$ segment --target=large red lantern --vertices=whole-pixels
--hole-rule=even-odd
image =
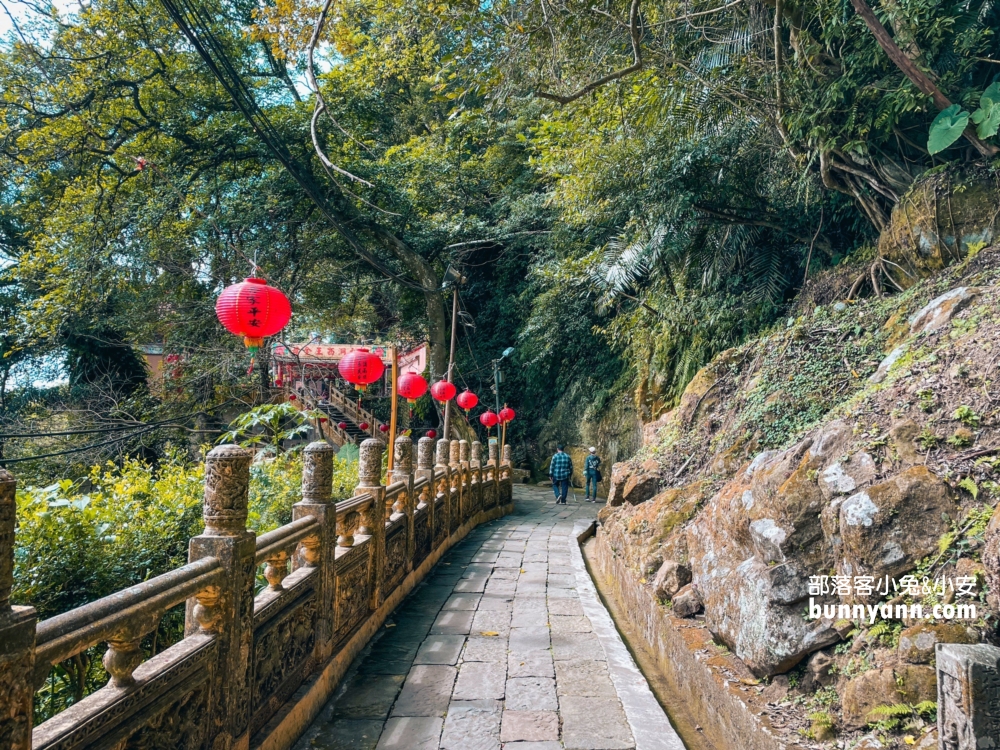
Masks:
[[[337,424],[337,426],[340,430],[345,431],[348,429],[348,423],[342,421]]]
[[[457,392],[457,388],[450,382],[446,380],[442,380],[435,383],[431,388],[431,394],[434,399],[441,402],[446,402],[454,398]]]
[[[420,375],[415,373],[405,373],[400,375],[397,381],[397,393],[404,398],[411,404],[424,395],[428,389],[427,381]]]
[[[365,391],[368,385],[375,382],[381,378],[385,370],[385,366],[380,357],[372,353],[367,348],[361,348],[350,353],[340,360],[338,367],[339,372],[348,382],[353,384],[360,391]]]
[[[436,430],[430,429],[425,434],[427,438],[433,439],[437,437],[437,433]]]
[[[477,405],[479,400],[477,396],[469,390],[466,390],[457,396],[456,400],[457,404],[467,412]]]
[[[390,429],[389,425],[383,423],[378,426],[379,431],[383,433],[387,433]]]
[[[268,285],[264,279],[252,277],[224,289],[217,299],[216,312],[218,319],[227,330],[236,335],[244,337],[244,343],[254,355],[262,344],[264,338],[276,334],[286,326],[291,316],[291,306],[287,297],[278,289]]]
[[[482,425],[489,429],[495,426],[499,423],[499,419],[498,415],[490,410],[488,410],[479,416],[479,420]]]
[[[369,423],[365,422],[361,422],[358,426],[362,431],[366,432],[368,431],[370,427]]]
[[[506,406],[499,411],[498,417],[500,423],[505,424],[511,421],[513,421],[516,415],[514,410]]]

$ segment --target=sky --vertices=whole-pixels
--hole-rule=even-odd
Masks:
[[[19,24],[28,19],[32,13],[27,6],[18,0],[0,0],[0,39],[5,38],[13,28],[11,16],[15,18]],[[50,4],[55,7],[60,14],[70,13],[79,9],[80,3],[75,0],[49,0]],[[37,4],[43,6],[47,3],[43,0]]]

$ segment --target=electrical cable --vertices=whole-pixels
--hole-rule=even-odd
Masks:
[[[296,160],[267,116],[260,108],[251,92],[229,58],[222,44],[210,29],[209,20],[191,0],[159,0],[163,6],[241,112],[253,130],[282,165],[356,254],[381,273],[403,285],[425,293],[433,290],[405,276],[398,274],[366,251],[358,239],[334,213],[318,186]]]

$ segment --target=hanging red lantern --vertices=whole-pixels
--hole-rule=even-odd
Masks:
[[[421,375],[414,373],[405,373],[400,375],[397,381],[397,393],[411,404],[413,404],[427,392],[428,388],[427,382]]]
[[[361,430],[366,432],[368,431],[370,427],[369,423],[365,422],[361,422],[358,426]]]
[[[263,344],[263,338],[276,334],[286,326],[291,316],[291,306],[287,297],[278,289],[268,285],[264,279],[252,277],[224,289],[217,299],[216,312],[218,319],[227,330],[236,335],[244,337],[244,343],[253,356]]]
[[[275,379],[274,384],[276,387],[280,387],[283,385],[283,381],[280,377]]]
[[[349,353],[339,361],[338,370],[345,380],[354,385],[360,391],[365,391],[368,385],[377,381],[381,378],[385,370],[385,366],[380,357],[372,353],[367,348],[362,348]]]
[[[390,428],[389,425],[382,423],[384,424],[380,424],[378,428],[380,432],[384,433],[388,432]]]
[[[337,424],[338,428],[343,431],[346,431],[348,427],[348,423],[342,421]]]
[[[495,426],[499,423],[499,419],[498,415],[490,410],[488,410],[479,416],[479,420],[482,425],[489,429]]]
[[[291,394],[288,396],[288,400],[291,401],[295,401],[297,400],[297,396],[295,394]]]
[[[454,398],[457,392],[457,388],[450,382],[446,380],[442,380],[435,383],[431,388],[431,394],[434,399],[441,402],[446,402]]]
[[[427,438],[433,439],[437,437],[437,433],[436,430],[430,429],[425,434]]]
[[[500,423],[505,424],[511,421],[513,421],[516,415],[514,410],[506,406],[499,411],[498,417]]]
[[[478,404],[479,400],[477,396],[467,389],[457,396],[456,401],[459,406],[464,409],[467,413]]]

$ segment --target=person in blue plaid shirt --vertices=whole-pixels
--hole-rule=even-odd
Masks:
[[[572,459],[564,450],[564,446],[559,444],[550,462],[549,475],[552,481],[553,490],[557,504],[566,504],[573,468]]]

